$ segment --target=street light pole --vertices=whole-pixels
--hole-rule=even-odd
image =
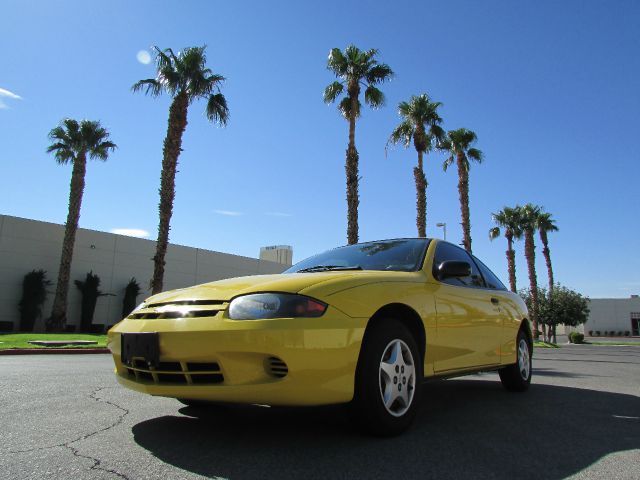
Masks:
[[[442,238],[446,241],[447,236],[446,223],[447,222],[440,222],[442,223],[437,223],[436,226],[439,227],[443,228],[443,234],[444,238]]]

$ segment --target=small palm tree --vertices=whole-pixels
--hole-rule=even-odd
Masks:
[[[444,132],[440,125],[442,120],[437,111],[442,104],[431,100],[426,93],[419,96],[412,96],[408,102],[402,101],[397,108],[402,121],[393,131],[390,136],[389,143],[396,144],[402,142],[407,149],[411,145],[411,139],[418,156],[418,163],[414,170],[414,175],[416,187],[416,204],[417,212],[416,223],[419,237],[426,237],[426,189],[428,184],[424,173],[423,162],[424,154],[431,152],[436,144],[444,139]]]
[[[358,215],[359,195],[358,191],[359,175],[359,157],[355,144],[355,133],[356,119],[360,116],[361,108],[359,97],[362,86],[366,87],[364,94],[365,103],[375,109],[384,105],[385,98],[383,93],[376,86],[390,79],[394,74],[388,65],[379,63],[375,58],[378,54],[378,50],[374,49],[363,51],[350,44],[343,53],[339,48],[334,48],[330,51],[326,67],[340,80],[335,81],[326,87],[324,93],[324,103],[333,103],[343,92],[346,87],[346,94],[337,106],[343,116],[349,123],[349,140],[346,154],[347,212],[347,238],[350,245],[358,242]]]
[[[534,233],[537,228],[538,220],[540,213],[540,207],[529,203],[519,209],[520,221],[520,225],[524,233],[525,241],[525,255],[527,263],[529,276],[532,308],[532,312],[530,312],[532,319],[534,334],[534,338],[538,339],[538,318],[539,312],[538,291],[537,278],[535,266],[535,248]]]
[[[462,128],[447,132],[447,138],[441,143],[440,148],[448,153],[448,158],[444,161],[443,166],[445,172],[455,159],[457,167],[459,179],[458,186],[461,214],[461,222],[463,230],[463,244],[465,249],[471,253],[470,215],[469,208],[469,176],[470,160],[481,163],[483,159],[483,155],[480,150],[472,147],[477,139],[476,134],[472,131]]]
[[[541,212],[538,217],[537,222],[537,227],[543,247],[542,251],[545,258],[548,275],[549,289],[550,295],[553,291],[554,283],[554,278],[553,271],[548,243],[548,232],[554,232],[559,230],[554,219],[552,218],[552,214],[547,212]]]
[[[510,287],[512,292],[517,292],[516,281],[516,276],[515,253],[513,246],[513,240],[522,238],[521,220],[519,216],[520,208],[516,206],[515,208],[505,207],[500,211],[496,213],[492,213],[493,222],[498,225],[490,229],[489,234],[490,239],[493,240],[501,235],[501,228],[504,232],[504,235],[508,243],[506,254],[508,265],[508,271]]]
[[[66,323],[66,315],[71,263],[80,214],[82,199],[85,186],[85,178],[87,158],[95,159],[106,161],[110,152],[116,148],[115,144],[109,140],[109,132],[96,121],[83,120],[79,122],[73,119],[64,119],[59,126],[52,129],[49,133],[49,139],[53,142],[47,149],[47,153],[53,153],[58,164],[73,163],[69,199],[69,205],[55,295],[51,315],[46,322],[47,331],[62,331]]]
[[[221,126],[227,125],[229,114],[226,99],[220,91],[220,84],[226,79],[222,76],[214,73],[206,66],[205,46],[187,48],[176,55],[171,49],[161,50],[155,46],[157,78],[141,80],[133,85],[132,90],[136,92],[145,89],[145,93],[156,97],[165,92],[172,98],[169,113],[167,133],[164,141],[160,193],[158,238],[154,260],[154,270],[151,286],[153,295],[163,290],[163,280],[170,225],[175,195],[175,179],[179,155],[182,150],[182,137],[187,125],[188,105],[199,99],[207,99],[206,115],[209,120]]]

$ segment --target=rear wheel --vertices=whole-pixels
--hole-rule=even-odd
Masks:
[[[514,391],[524,391],[528,389],[531,381],[532,369],[532,358],[531,345],[525,333],[520,331],[517,338],[517,362],[499,370],[499,374],[502,384],[507,390]]]
[[[415,340],[407,328],[401,323],[390,318],[377,324],[367,334],[361,351],[356,374],[354,398],[350,405],[350,415],[354,422],[361,430],[375,435],[386,436],[396,435],[408,428],[415,416],[419,399],[420,385],[423,379],[422,368],[422,360]]]

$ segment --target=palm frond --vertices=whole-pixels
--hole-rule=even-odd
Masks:
[[[329,53],[327,64],[327,68],[332,71],[333,71],[336,76],[341,77],[347,74],[347,60],[339,48],[332,48]]]
[[[373,66],[366,72],[365,77],[366,80],[369,84],[374,85],[390,80],[394,75],[394,73],[390,67],[386,64],[378,64]]]
[[[130,88],[134,92],[140,91],[146,87],[145,94],[149,94],[154,97],[159,96],[162,92],[162,84],[158,80],[154,79],[145,79],[137,82]]]
[[[375,109],[383,106],[385,102],[385,97],[381,90],[370,84],[365,91],[365,102],[373,108]]]
[[[470,148],[467,152],[467,157],[477,162],[478,163],[482,163],[484,156],[482,152],[478,149],[474,148]]]
[[[227,104],[226,99],[222,93],[218,93],[210,96],[207,103],[206,114],[209,120],[222,126],[226,125],[229,119],[229,110]]]
[[[387,143],[388,144],[394,144],[402,143],[405,148],[409,147],[415,130],[415,128],[409,121],[404,121],[395,128],[392,132]]]
[[[90,158],[100,159],[98,160],[106,161],[108,157],[109,153],[117,148],[116,144],[110,141],[106,141],[101,143],[91,150],[90,151]]]
[[[447,170],[452,164],[453,163],[455,158],[454,155],[451,155],[445,159],[443,163],[443,171],[445,171],[446,173]]]
[[[499,227],[494,227],[489,229],[489,236],[490,240],[493,240],[497,238],[501,235],[501,231]]]
[[[343,92],[344,86],[339,81],[335,81],[325,88],[323,98],[324,102],[328,104],[334,102],[339,95]]]
[[[349,120],[352,114],[351,109],[352,108],[351,103],[351,97],[345,96],[338,105],[338,109],[342,114],[345,119]],[[358,118],[360,115],[360,109],[361,105],[358,99],[356,106],[356,111],[354,114],[355,118]]]

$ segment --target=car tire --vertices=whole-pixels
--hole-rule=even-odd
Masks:
[[[532,371],[532,346],[525,333],[520,331],[517,338],[517,362],[501,369],[498,372],[503,386],[510,391],[522,392],[528,389],[531,381]]]
[[[386,319],[375,324],[366,334],[361,350],[356,370],[354,398],[349,405],[350,418],[360,431],[378,436],[392,436],[400,434],[410,426],[415,417],[420,397],[419,393],[423,378],[422,358],[415,340],[409,330],[402,323],[392,319]]]

